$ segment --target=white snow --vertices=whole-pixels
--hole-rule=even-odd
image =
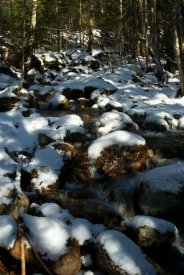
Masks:
[[[120,130],[108,134],[104,136],[98,138],[90,145],[88,149],[88,153],[89,159],[93,160],[98,158],[99,157],[100,157],[102,151],[106,148],[112,145],[125,146],[144,145],[145,145],[145,139],[140,136],[134,133],[131,133],[127,131],[121,130]]]
[[[88,221],[87,220],[78,218],[79,219],[74,219],[74,221],[72,223],[71,233],[72,237],[78,240],[80,245],[83,245],[85,241],[90,240],[92,238],[91,227],[91,223]]]
[[[0,246],[3,247],[7,247],[8,249],[12,248],[16,239],[17,231],[16,222],[14,218],[8,215],[1,215],[0,218]]]
[[[44,258],[56,261],[60,256],[67,252],[67,242],[70,236],[68,230],[67,225],[63,222],[56,218],[48,217],[37,217],[26,214],[25,215],[24,213],[23,218],[25,225],[29,228],[29,232],[28,234],[31,239],[33,243],[41,254],[42,254]]]
[[[103,246],[103,248],[114,263],[117,266],[126,271],[124,272],[131,275],[137,275],[148,274],[146,275],[156,274],[155,270],[153,268],[149,262],[146,259],[141,250],[134,242],[127,238],[124,234],[114,230],[107,230],[99,235],[96,241],[98,243]]]
[[[39,166],[43,167],[45,166],[53,170],[60,170],[63,165],[63,160],[60,154],[55,150],[51,148],[45,148],[41,149],[38,149],[35,153],[35,155],[30,164],[32,168],[36,168],[35,169]]]
[[[103,225],[98,224],[94,224],[94,225],[87,220],[81,218],[77,218],[72,221],[71,234],[72,237],[78,240],[80,245],[83,245],[85,241],[91,240],[106,229],[105,228]]]
[[[87,267],[88,266],[92,265],[92,261],[93,262],[91,258],[91,256],[92,255],[88,254],[84,256],[81,256],[81,259],[83,266]]]

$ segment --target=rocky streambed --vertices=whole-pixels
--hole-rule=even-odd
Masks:
[[[159,120],[152,116],[152,110],[141,112],[149,100],[153,104],[151,97],[145,100],[144,88],[125,82],[124,77],[133,72],[127,67],[121,71],[117,69],[117,74],[108,72],[109,81],[100,71],[95,71],[93,79],[87,63],[87,67],[75,68],[75,72],[65,68],[56,71],[45,69],[44,73],[36,73],[31,76],[31,82],[26,89],[19,91],[13,86],[9,87],[5,76],[1,82],[0,113],[1,122],[0,127],[1,134],[0,161],[1,170],[0,177],[0,236],[1,256],[0,268],[4,274],[20,274],[21,257],[20,248],[23,237],[25,250],[27,274],[56,274],[61,275],[88,274],[184,274],[183,240],[184,186],[182,111],[176,117],[176,110],[172,110],[172,115],[168,115],[163,107],[167,100],[166,96],[160,95],[157,104]],[[134,116],[139,116],[139,124]],[[150,119],[154,118],[150,128]],[[140,93],[139,99],[135,93]]]

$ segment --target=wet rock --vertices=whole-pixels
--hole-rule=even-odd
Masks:
[[[135,205],[137,213],[142,213],[148,215],[152,215],[164,218],[164,219],[179,223],[184,212],[184,206],[183,202],[184,196],[183,188],[184,178],[184,166],[182,162],[177,164],[169,165],[155,168],[151,170],[144,174],[140,180],[140,183],[135,194]]]
[[[117,231],[113,230],[107,230],[99,235],[96,242],[96,258],[97,264],[101,270],[105,272],[110,275],[123,275],[127,274],[131,275],[140,274],[157,274],[153,267],[146,259],[143,253],[138,246],[129,239],[123,234]]]
[[[0,100],[0,112],[7,112],[13,109],[19,101],[19,99],[15,97],[1,97]]]
[[[127,220],[122,222],[123,232],[131,239],[140,246],[143,247],[157,247],[172,246],[174,242],[178,239],[178,233],[176,228],[174,224],[165,220],[156,218],[150,216],[146,216],[140,215],[141,216],[136,216]]]

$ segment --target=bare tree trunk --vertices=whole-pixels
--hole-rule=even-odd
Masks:
[[[93,24],[94,26],[93,18],[94,8],[94,4],[93,0],[89,0],[89,26],[88,41],[88,51],[91,55],[92,53],[93,45],[94,41],[93,32]]]
[[[80,37],[80,46],[82,46],[82,34],[83,36],[82,31],[82,2],[83,1],[79,0],[79,27],[80,35],[79,33]]]
[[[61,10],[60,12],[59,0],[57,0],[57,5],[56,9],[57,13],[57,30],[58,28],[57,33],[57,51],[59,52],[61,48],[61,39],[60,24],[60,14]]]
[[[120,57],[120,61],[122,64],[123,49],[123,43],[124,45],[123,40],[123,1],[121,0],[119,0],[119,5],[120,17],[119,32],[119,41]]]
[[[184,5],[183,1],[179,0],[175,0],[174,3],[174,28],[175,46],[175,51],[178,65],[180,80],[181,91],[180,95],[183,96],[184,96],[184,24],[183,26],[184,19],[184,15],[181,10],[183,8],[184,10]]]
[[[36,27],[37,19],[37,10],[38,4],[37,0],[33,0],[32,5],[32,11],[31,24],[31,28],[33,31]]]
[[[157,0],[153,0],[151,3],[151,31],[150,47],[151,52],[155,63],[157,68],[157,76],[159,80],[162,80],[164,73],[162,65],[160,59],[159,52],[158,47],[159,49],[158,38],[158,32],[159,32],[157,23]]]
[[[26,0],[23,0],[22,6],[23,14],[23,20],[22,37],[22,75],[19,85],[19,92],[22,88],[25,76],[25,52],[26,36]]]
[[[133,13],[132,18],[132,41],[133,49],[132,58],[135,59],[138,57],[139,53],[139,49],[138,34],[138,9],[137,2],[136,0],[132,0],[131,4],[132,4]]]
[[[145,49],[146,65],[146,69],[148,72],[149,66],[149,54],[148,47],[149,49],[148,33],[148,9],[147,0],[143,0],[143,9],[144,25],[144,33],[145,45]]]
[[[34,46],[33,46],[35,43],[35,31],[37,23],[37,12],[38,4],[38,0],[32,0],[32,9],[31,24],[31,30],[30,43],[32,51],[33,49]]]

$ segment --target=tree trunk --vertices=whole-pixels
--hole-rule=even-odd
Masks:
[[[26,37],[26,0],[23,0],[22,7],[23,14],[23,18],[22,35],[22,59],[21,64],[22,62],[21,66],[22,68],[22,75],[19,85],[18,90],[20,91],[22,88],[25,76],[25,53]]]
[[[149,55],[148,50],[149,46],[148,35],[148,9],[147,0],[143,0],[143,9],[144,25],[144,29],[143,34],[144,32],[145,47],[145,51],[146,65],[146,69],[148,72],[149,68]]]
[[[140,55],[139,47],[138,30],[138,9],[137,2],[136,0],[132,0],[132,8],[133,12],[132,17],[132,39],[133,49],[132,58],[135,59]]]
[[[56,9],[57,13],[57,30],[58,28],[57,33],[57,52],[60,52],[61,46],[61,39],[60,24],[60,14],[61,10],[60,12],[59,0],[57,0],[57,5]]]
[[[162,80],[164,73],[162,65],[160,60],[159,51],[158,33],[159,33],[157,17],[157,0],[153,0],[151,3],[151,30],[150,45],[150,50],[155,63],[157,68],[157,78],[160,80]]]
[[[123,43],[124,45],[123,40],[123,1],[121,0],[119,0],[119,8],[120,16],[119,31],[119,42],[120,56],[120,60],[122,64],[123,49]]]
[[[93,0],[89,0],[89,26],[88,41],[88,50],[89,54],[92,54],[93,45],[94,41],[93,32],[93,27],[94,23],[93,18],[94,8],[94,4]]]
[[[80,46],[82,46],[82,34],[83,36],[82,31],[82,2],[83,1],[79,0],[79,24],[80,38]]]
[[[183,96],[184,96],[184,24],[183,26],[184,18],[184,14],[182,13],[182,9],[184,9],[184,5],[183,1],[179,0],[175,0],[174,3],[174,28],[175,46],[175,51],[178,65],[180,80],[181,91],[180,95]]]
[[[37,21],[37,13],[38,3],[37,1],[39,0],[32,0],[32,8],[31,23],[31,28],[30,43],[32,49],[33,47],[33,46],[35,43],[35,32]]]

